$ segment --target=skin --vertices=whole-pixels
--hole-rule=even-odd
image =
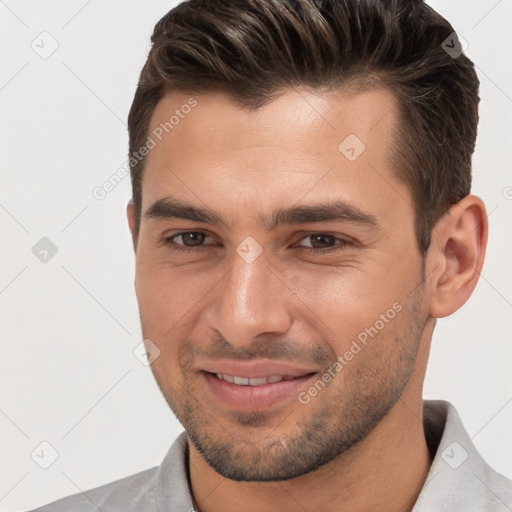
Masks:
[[[474,290],[484,259],[487,231],[486,211],[481,199],[471,195],[454,205],[436,225],[426,258],[421,255],[415,238],[413,201],[410,191],[389,166],[387,155],[397,122],[396,99],[389,90],[383,88],[360,92],[316,93],[304,90],[288,90],[254,113],[243,110],[222,93],[195,94],[198,104],[150,152],[143,181],[142,220],[136,246],[136,289],[144,338],[151,340],[161,351],[151,368],[162,393],[188,433],[190,478],[195,508],[203,512],[294,510],[411,511],[431,465],[422,425],[422,388],[435,319],[447,316],[462,306]],[[395,304],[402,309],[307,403],[300,403],[297,393],[264,410],[237,410],[219,403],[203,380],[202,361],[220,358],[249,361],[255,358],[292,362],[317,372],[296,391],[306,392],[348,350],[361,332],[372,326]],[[376,226],[344,220],[283,224],[271,229],[260,222],[276,209],[341,200],[376,219]],[[214,211],[225,221],[225,227],[179,218],[151,218],[144,215],[154,202],[167,197]],[[151,119],[150,132],[184,104],[191,95],[174,92],[161,99]],[[356,134],[366,148],[355,161],[349,161],[337,148],[349,134]],[[249,264],[236,250],[249,235],[263,251]],[[128,204],[127,217],[133,235],[135,222],[133,204]],[[181,232],[204,233],[185,238],[171,237]],[[193,250],[185,254],[172,248],[186,244]],[[319,253],[306,252],[313,245]]]

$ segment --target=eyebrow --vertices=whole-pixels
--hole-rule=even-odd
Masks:
[[[283,224],[303,224],[328,221],[353,223],[376,229],[380,226],[375,216],[343,201],[330,201],[314,204],[274,209],[270,216],[266,218],[260,215],[259,222],[270,231]],[[204,223],[214,226],[223,227],[230,231],[230,225],[215,211],[207,207],[188,204],[171,197],[167,197],[158,200],[149,207],[144,214],[145,219],[181,219]]]

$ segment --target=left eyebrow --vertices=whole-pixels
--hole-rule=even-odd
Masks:
[[[259,216],[260,223],[269,230],[273,230],[282,224],[303,224],[323,222],[344,222],[358,224],[378,230],[380,224],[375,216],[343,201],[332,201],[325,203],[316,203],[308,205],[274,209],[269,217]],[[176,218],[209,224],[231,230],[229,223],[224,220],[220,214],[210,208],[186,203],[171,197],[167,197],[158,200],[149,207],[144,214],[144,218],[151,219],[167,219]]]
[[[379,222],[375,216],[343,201],[334,201],[332,202],[276,209],[273,212],[270,219],[266,220],[260,217],[260,221],[271,231],[281,224],[301,224],[332,221],[337,222],[346,222],[363,225],[375,229],[379,228]]]

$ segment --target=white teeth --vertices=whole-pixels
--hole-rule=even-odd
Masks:
[[[267,384],[271,384],[279,382],[287,379],[287,377],[278,375],[273,375],[266,378],[251,378],[251,379],[243,377],[227,375],[227,374],[216,373],[216,377],[227,382],[245,386],[249,385],[254,386],[261,386]]]
[[[266,378],[254,378],[250,379],[250,385],[253,386],[258,386],[265,385],[267,382]]]

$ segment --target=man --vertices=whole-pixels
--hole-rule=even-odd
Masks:
[[[167,511],[361,511],[512,510],[512,483],[492,470],[478,454],[451,403],[422,400],[422,387],[435,320],[456,312],[474,291],[485,255],[488,221],[482,200],[470,194],[471,168],[478,118],[478,79],[450,24],[420,0],[334,0],[322,2],[310,0],[192,0],[173,9],[157,23],[129,116],[130,158],[133,198],[126,209],[136,256],[136,289],[143,333],[153,373],[166,399],[186,431],[174,442],[161,466],[50,505],[38,510]]]

